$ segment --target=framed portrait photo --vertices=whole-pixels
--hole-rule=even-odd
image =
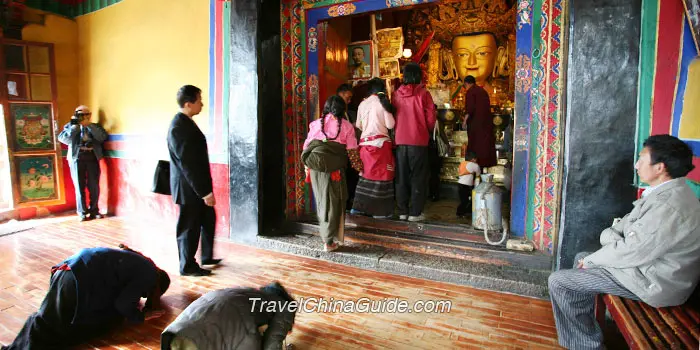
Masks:
[[[372,78],[373,65],[373,46],[371,41],[363,41],[361,42],[354,42],[349,44],[347,49],[348,53],[348,62],[349,80],[363,80]]]

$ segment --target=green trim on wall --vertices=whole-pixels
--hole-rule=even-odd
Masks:
[[[691,188],[695,194],[696,197],[700,199],[700,183],[691,180],[687,180],[687,183]]]
[[[530,131],[528,169],[527,210],[526,219],[525,236],[530,240],[534,240],[533,234],[534,212],[534,208],[533,201],[535,197],[535,182],[537,166],[536,167],[537,151],[537,133],[533,131],[538,129],[538,121],[531,112],[530,125]],[[532,66],[532,88],[539,86],[540,82],[544,77],[539,73],[542,67],[540,62],[540,58],[542,54],[542,40],[540,36],[542,29],[541,20],[542,22],[542,6],[543,0],[534,0],[532,7],[533,11],[532,26],[532,52],[531,56]],[[531,110],[537,110],[545,101],[535,101],[536,94],[532,92]]]
[[[80,4],[74,5],[62,4],[57,1],[37,0],[27,0],[25,4],[29,7],[72,18],[94,12],[115,4],[123,0],[86,0]]]
[[[26,0],[25,5],[28,7],[40,10],[45,11],[67,17],[71,17],[71,10],[72,6],[60,3],[57,1],[35,0]]]
[[[642,10],[640,46],[640,52],[639,75],[637,119],[635,163],[638,159],[640,153],[643,147],[643,143],[650,134],[652,103],[654,86],[655,62],[657,47],[657,32],[658,18],[659,0],[642,0]],[[640,186],[642,185],[635,171],[635,185]]]

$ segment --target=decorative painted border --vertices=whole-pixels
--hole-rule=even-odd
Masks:
[[[121,0],[85,0],[79,3],[76,1],[72,1],[75,3],[66,3],[59,1],[35,0],[26,0],[26,6],[33,8],[38,9],[57,14],[72,18],[91,13],[120,2]]]
[[[516,93],[516,122],[515,126],[516,146],[514,157],[514,183],[512,197],[511,231],[518,236],[525,236],[533,240],[538,248],[552,254],[558,228],[559,207],[561,192],[561,174],[560,157],[563,149],[561,141],[562,119],[562,97],[565,81],[561,75],[566,44],[562,39],[566,17],[568,0],[519,0],[518,5],[516,51],[519,58],[520,80],[519,89]],[[308,188],[304,182],[303,171],[299,159],[310,115],[316,115],[311,108],[317,108],[319,101],[309,101],[305,97],[318,98],[310,88],[307,77],[318,76],[318,52],[323,49],[307,50],[306,34],[321,21],[330,18],[327,6],[345,3],[341,1],[315,1],[283,0],[281,8],[282,35],[283,93],[286,141],[287,217],[293,220],[310,212]],[[376,0],[352,1],[355,14],[395,7],[396,1]],[[433,2],[437,0],[411,1],[411,4]],[[532,65],[529,77],[525,72],[528,62]]]
[[[686,44],[687,24],[683,4],[679,1],[643,0],[640,66],[640,78],[638,98],[638,114],[635,162],[643,146],[643,142],[649,135],[666,134],[678,135],[678,128],[676,124],[680,117],[686,74],[683,70],[691,58],[697,56],[697,51],[692,43]],[[693,162],[697,168],[688,175],[688,183],[699,198],[700,194],[700,142],[686,140],[692,146],[695,156]],[[646,186],[635,174],[635,184],[640,187]]]

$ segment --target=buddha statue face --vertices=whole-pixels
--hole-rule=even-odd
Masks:
[[[489,33],[483,33],[474,35],[464,35],[455,37],[452,42],[452,50],[455,64],[460,79],[463,80],[466,76],[471,75],[475,77],[478,85],[483,85],[491,74],[493,74],[495,64],[499,50],[504,50],[504,48],[498,48],[495,37]]]

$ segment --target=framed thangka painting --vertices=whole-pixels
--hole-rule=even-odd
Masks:
[[[58,183],[56,175],[56,157],[51,155],[41,155],[39,156],[21,156],[15,157],[15,166],[17,177],[19,203],[52,200],[59,198]]]
[[[52,125],[51,104],[18,104],[10,103],[10,113],[12,124],[14,131],[13,135],[14,141],[14,152],[32,151],[41,150],[54,150],[54,136],[52,130]]]
[[[65,204],[62,154],[57,139],[56,81],[53,44],[32,42],[0,38],[0,90],[0,104],[3,112],[9,168],[12,190],[12,195],[3,197],[1,205],[11,206],[15,208]]]

